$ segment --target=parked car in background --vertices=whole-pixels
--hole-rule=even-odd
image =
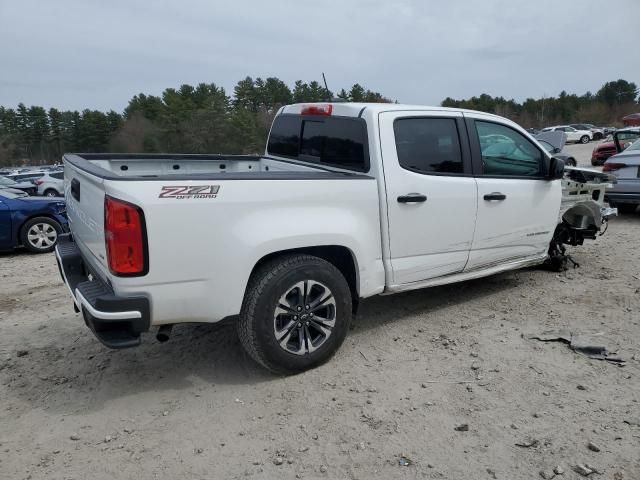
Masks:
[[[561,148],[556,147],[551,144],[545,140],[541,139],[537,139],[538,141],[549,154],[564,161],[565,165],[573,167],[577,166],[577,160],[572,156],[561,153]]]
[[[577,142],[585,144],[593,139],[593,133],[589,130],[578,130],[570,126],[566,125],[558,126],[547,127],[541,130],[542,132],[555,131],[562,131],[566,133],[567,137],[567,142]]]
[[[0,250],[11,250],[22,245],[31,252],[40,253],[50,252],[54,249],[59,235],[68,231],[65,202],[63,199],[46,199],[34,197],[27,197],[22,194],[13,192],[8,189],[1,189],[0,194]]]
[[[29,195],[35,195],[37,192],[37,187],[32,182],[26,181],[16,181],[4,176],[0,176],[0,188],[8,188],[20,190],[24,192]]]
[[[614,175],[618,182],[605,194],[605,198],[611,206],[616,206],[621,213],[634,213],[640,203],[640,128],[630,128],[617,131],[614,135],[614,141],[618,153],[610,157],[604,164],[603,171]]]
[[[34,171],[30,170],[26,172],[14,173],[6,176],[17,182],[26,181],[30,181],[32,182],[37,179],[43,176],[46,173],[42,171]]]
[[[634,113],[623,117],[623,119],[622,119],[625,126],[640,126],[640,113]]]
[[[550,155],[563,160],[566,166],[576,167],[577,165],[576,159],[572,156],[561,153],[566,143],[566,134],[562,131],[553,131],[541,132],[533,136]]]
[[[52,171],[45,174],[41,177],[33,182],[37,188],[37,194],[42,196],[55,197],[61,197],[64,193],[63,178],[64,180],[64,173]]]
[[[615,145],[612,139],[610,140],[607,138],[606,140],[596,145],[593,150],[591,160],[591,164],[594,166],[599,166],[603,165],[608,158],[617,153]]]
[[[604,129],[602,128],[596,127],[592,124],[587,124],[583,123],[581,124],[574,124],[568,125],[578,130],[589,130],[593,133],[592,138],[594,140],[602,140],[605,136]]]

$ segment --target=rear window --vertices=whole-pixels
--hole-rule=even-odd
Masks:
[[[302,160],[308,162],[358,171],[369,171],[369,160],[366,142],[367,134],[364,120],[358,118],[338,117],[307,117],[286,114],[276,117],[270,135],[267,150],[269,154]]]
[[[64,174],[62,173],[54,173],[50,174],[50,176],[56,179],[62,179],[64,178]]]

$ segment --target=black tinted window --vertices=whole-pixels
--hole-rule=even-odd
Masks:
[[[458,174],[463,173],[463,165],[456,122],[454,119],[424,118],[397,119],[394,124],[394,129],[398,160],[402,167],[411,170],[421,173],[449,173]]]
[[[338,117],[312,118],[295,115],[281,115],[274,121],[267,149],[270,154],[281,156],[297,158],[301,160],[329,165],[352,170],[368,171],[368,159],[366,147],[367,133],[362,119]]]
[[[275,118],[270,135],[268,145],[268,152],[275,155],[290,157],[297,157],[298,153],[301,126],[299,117],[290,115],[280,115]]]
[[[539,177],[543,176],[543,153],[523,135],[508,127],[499,124],[477,121],[475,123],[480,143],[484,175],[494,176]]]
[[[64,178],[64,174],[62,173],[51,173],[50,176],[57,179],[62,179]]]

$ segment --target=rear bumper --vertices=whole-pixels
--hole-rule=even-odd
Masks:
[[[71,295],[76,310],[82,313],[85,323],[103,344],[111,348],[126,348],[140,345],[140,336],[142,332],[148,331],[150,324],[150,311],[149,300],[144,297],[121,297],[116,295],[110,285],[101,280],[99,276],[92,274],[82,256],[70,233],[59,236],[56,248],[56,257],[61,276]]]

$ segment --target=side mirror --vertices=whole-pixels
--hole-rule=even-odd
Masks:
[[[561,151],[561,149],[556,147],[556,148],[553,149],[553,153],[560,153]]]
[[[556,157],[551,157],[550,161],[549,170],[549,180],[563,179],[564,175],[564,170],[565,166],[564,161]]]

